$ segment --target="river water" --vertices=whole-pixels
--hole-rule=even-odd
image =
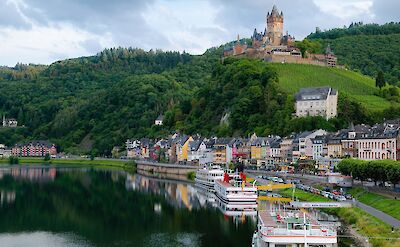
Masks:
[[[251,246],[251,238],[256,226],[255,217],[238,216],[228,217],[215,207],[206,202],[207,197],[191,183],[150,177],[117,170],[101,170],[90,168],[30,167],[0,167],[0,246],[29,246],[33,247],[60,246],[74,247],[95,246]]]

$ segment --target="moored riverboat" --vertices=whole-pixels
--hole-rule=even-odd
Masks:
[[[317,221],[305,212],[301,212],[300,210],[290,211],[270,211],[260,211],[258,215],[258,222],[257,231],[253,234],[252,246],[257,247],[283,246],[310,247],[318,246],[319,247],[337,247],[337,232],[335,227],[322,224]]]
[[[215,182],[219,180],[223,180],[224,176],[224,170],[219,166],[213,166],[209,167],[205,167],[201,169],[199,169],[196,173],[195,181],[197,186],[209,193],[214,193],[215,191]]]

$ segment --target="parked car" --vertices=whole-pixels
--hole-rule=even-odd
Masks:
[[[346,194],[344,195],[346,199],[352,199],[352,195],[350,194]]]
[[[346,197],[341,195],[339,196],[337,196],[337,200],[340,201],[346,201]]]

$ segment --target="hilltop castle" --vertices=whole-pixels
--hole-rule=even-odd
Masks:
[[[272,62],[312,64],[317,65],[335,67],[336,65],[337,59],[329,46],[327,48],[325,54],[307,54],[303,57],[300,50],[295,45],[295,38],[287,33],[284,35],[284,16],[282,10],[280,14],[275,4],[272,9],[271,13],[267,12],[266,23],[266,27],[264,32],[258,32],[255,28],[251,40],[251,44],[248,44],[238,36],[237,40],[231,45],[224,48],[224,57],[234,56],[241,57],[245,57],[262,59],[266,61]]]

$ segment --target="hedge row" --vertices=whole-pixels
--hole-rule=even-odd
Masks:
[[[350,175],[354,178],[363,181],[370,179],[374,181],[375,183],[379,181],[384,182],[390,182],[394,185],[400,182],[400,162],[392,160],[380,160],[366,161],[355,159],[344,159],[339,163],[337,168],[342,174],[346,175]]]

